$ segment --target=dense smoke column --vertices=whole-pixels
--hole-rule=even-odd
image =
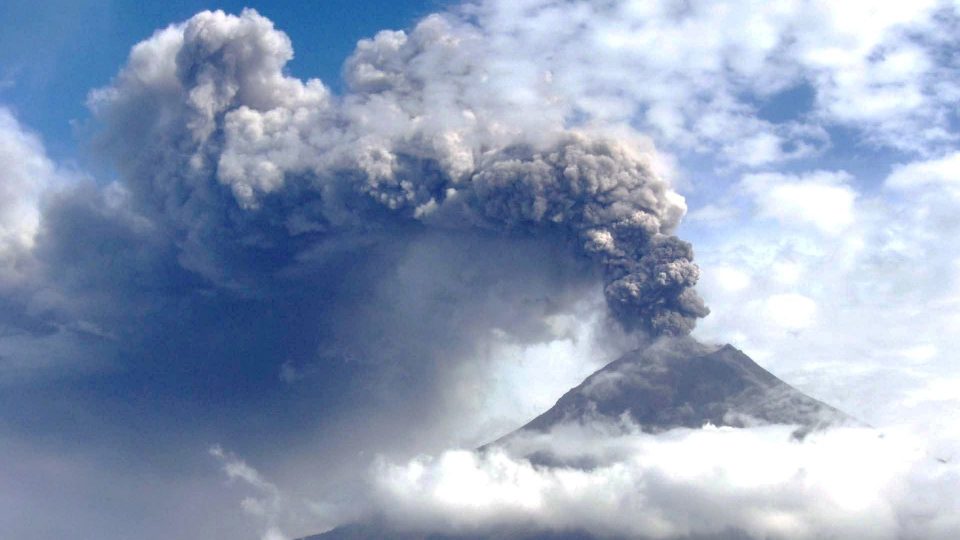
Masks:
[[[614,140],[567,132],[549,151],[534,152],[528,148],[516,147],[497,153],[481,162],[481,169],[471,177],[470,194],[474,208],[485,217],[509,229],[528,228],[533,230],[560,226],[577,244],[577,250],[597,260],[603,267],[605,296],[611,313],[627,330],[639,329],[653,335],[685,335],[693,329],[697,318],[703,317],[709,312],[694,289],[699,274],[690,245],[669,234],[684,211],[670,196],[669,186],[653,172],[641,156]]]
[[[682,336],[692,331],[698,319],[707,315],[709,310],[694,288],[699,276],[699,268],[692,262],[693,254],[691,245],[673,236],[659,234],[652,237],[645,243],[631,246],[633,256],[605,261],[606,278],[604,291],[608,306],[616,318],[627,328],[641,327],[654,335]]]
[[[671,236],[686,208],[681,197],[654,170],[651,154],[601,128],[573,131],[550,106],[517,109],[516,97],[484,84],[483,41],[460,23],[433,15],[409,32],[385,32],[361,43],[345,67],[349,91],[334,97],[319,81],[295,79],[282,71],[293,54],[289,39],[256,13],[248,9],[239,16],[205,12],[138,45],[112,87],[93,94],[94,109],[119,137],[114,144],[126,186],[146,212],[180,234],[183,264],[223,287],[244,290],[269,283],[270,261],[297,264],[303,252],[323,253],[322,246],[369,242],[371,232],[386,242],[412,227],[429,230],[491,230],[534,239],[568,237],[574,256],[587,256],[601,267],[609,311],[625,328],[655,335],[686,335],[707,310],[693,288],[699,275],[690,245]]]

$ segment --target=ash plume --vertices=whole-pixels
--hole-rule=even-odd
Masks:
[[[138,46],[112,86],[91,95],[92,106],[112,134],[106,149],[114,154],[134,197],[155,220],[165,222],[182,237],[180,258],[187,267],[227,287],[257,280],[250,273],[250,259],[288,265],[316,246],[375,236],[382,241],[403,230],[484,230],[528,237],[561,236],[572,246],[573,256],[591,259],[602,272],[609,311],[625,328],[655,335],[684,335],[708,312],[693,288],[699,275],[690,245],[671,235],[685,210],[683,201],[655,171],[651,152],[597,129],[570,129],[563,120],[563,110],[545,98],[541,107],[519,108],[520,98],[505,89],[485,88],[483,55],[475,54],[485,43],[468,26],[437,15],[426,18],[410,34],[388,31],[361,43],[346,67],[347,94],[335,97],[317,80],[302,81],[283,72],[293,52],[288,38],[255,12],[249,9],[237,17],[209,11],[160,32]]]

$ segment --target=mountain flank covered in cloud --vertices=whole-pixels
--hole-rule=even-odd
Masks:
[[[758,365],[741,351],[728,344],[721,347],[704,345],[689,337],[660,339],[651,346],[630,352],[591,375],[579,385],[569,391],[550,409],[514,432],[475,451],[481,458],[496,461],[500,452],[535,469],[593,471],[612,459],[630,459],[604,446],[622,437],[629,438],[639,433],[665,434],[673,430],[698,430],[705,427],[743,428],[776,425],[791,429],[793,439],[798,442],[811,433],[834,427],[864,426],[848,415],[795,389]],[[573,526],[556,530],[523,523],[522,515],[512,525],[464,533],[443,533],[407,524],[401,526],[376,520],[342,527],[310,538],[314,540],[372,540],[376,538],[403,540],[584,540],[598,538],[643,538],[647,534],[641,529],[638,534],[596,534]],[[724,529],[718,531],[675,535],[650,534],[655,537],[737,540],[751,537],[737,528]],[[505,474],[494,465],[494,475]]]

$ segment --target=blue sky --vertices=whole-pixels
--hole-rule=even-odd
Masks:
[[[456,449],[473,448],[523,424],[600,366],[660,335],[689,333],[707,343],[732,343],[788,382],[875,425],[908,432],[910,444],[880,451],[859,431],[793,452],[774,430],[685,433],[677,439],[749,452],[786,453],[815,471],[831,471],[820,449],[857,448],[897,463],[913,462],[912,448],[957,455],[960,369],[951,353],[960,345],[960,168],[956,4],[935,0],[912,3],[590,1],[356,2],[329,1],[264,5],[108,2],[4,2],[0,11],[0,466],[0,527],[22,538],[206,538],[288,539],[389,508],[406,508],[417,523],[489,524],[520,493],[551,499],[559,480],[508,460],[509,483],[494,465]],[[890,485],[847,495],[863,515],[917,515],[920,538],[955,531],[956,469],[933,473],[919,461],[908,472],[878,460]],[[783,480],[784,499],[765,522],[703,505],[701,521],[775,536],[817,531],[842,537],[866,534],[843,509],[808,506],[803,487]],[[563,491],[578,511],[554,513],[532,504],[528,519],[545,526],[568,526],[568,515],[629,532],[634,526],[605,514],[594,492]],[[661,477],[681,477],[669,443],[629,439],[607,441],[625,455],[638,451]],[[670,489],[647,494],[669,531],[687,531]],[[650,478],[624,464],[637,482],[610,487],[610,501],[627,504]],[[706,492],[752,502],[757,492],[695,478]],[[917,511],[902,486],[922,485],[946,496]],[[436,495],[465,476],[487,487],[446,498]],[[607,485],[603,470],[577,485]]]
[[[90,121],[85,99],[90,90],[107,84],[128,55],[131,45],[147,37],[156,30],[206,9],[220,9],[234,13],[251,5],[243,2],[218,3],[183,1],[152,3],[92,0],[37,2],[14,0],[0,5],[0,19],[5,21],[3,35],[0,39],[0,97],[5,105],[16,110],[20,119],[43,135],[49,152],[59,159],[87,159],[78,150],[84,143],[83,126]],[[290,72],[300,77],[318,77],[338,89],[342,63],[359,39],[371,36],[381,29],[405,28],[421,17],[451,3],[443,0],[350,2],[345,0],[320,0],[311,2],[275,2],[255,7],[279,26],[297,43],[295,59],[287,66]]]

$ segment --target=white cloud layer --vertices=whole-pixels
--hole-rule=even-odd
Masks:
[[[713,535],[756,538],[952,538],[960,526],[960,472],[956,442],[935,442],[895,429],[882,432],[869,428],[840,428],[812,434],[802,441],[792,438],[790,426],[677,430],[655,436],[639,433],[615,436],[568,426],[551,435],[537,436],[524,450],[548,449],[566,456],[591,456],[598,464],[590,469],[538,467],[499,448],[484,454],[455,449],[433,457],[423,456],[406,463],[379,462],[374,471],[377,506],[395,526],[405,529],[451,532],[487,532],[499,529],[588,530],[596,534],[626,537],[665,538]]]

